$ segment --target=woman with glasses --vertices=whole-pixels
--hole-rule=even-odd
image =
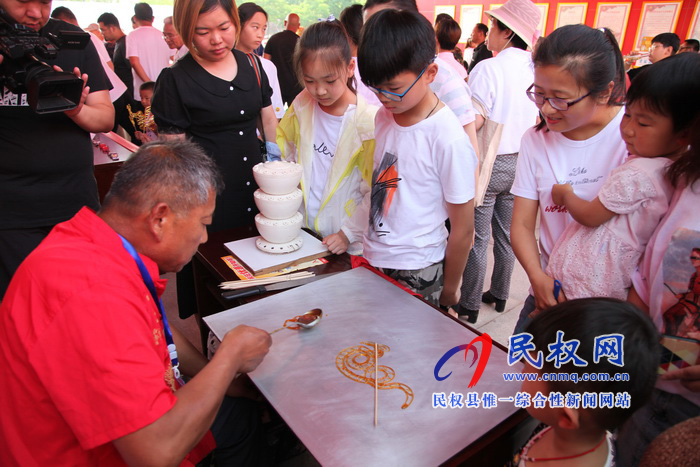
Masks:
[[[475,240],[463,276],[460,302],[456,310],[459,316],[466,316],[468,322],[476,323],[481,301],[494,304],[497,312],[504,312],[510,288],[510,282],[515,260],[510,242],[510,229],[513,204],[513,196],[510,191],[513,182],[521,139],[526,130],[536,124],[537,108],[528,98],[525,92],[533,80],[533,66],[529,49],[540,35],[537,29],[541,12],[530,0],[511,0],[499,8],[488,12],[492,21],[487,40],[487,49],[497,53],[496,57],[478,62],[469,77],[469,85],[472,90],[479,144],[480,164],[475,213]],[[489,289],[482,294],[487,263],[487,251],[492,230],[494,239],[494,266]]]
[[[623,115],[622,106],[625,94],[625,81],[623,59],[617,42],[610,31],[594,29],[584,25],[569,25],[558,29],[541,41],[533,54],[534,70],[534,82],[527,94],[539,108],[542,121],[537,127],[527,131],[522,138],[515,179],[511,192],[515,195],[511,231],[511,240],[514,253],[525,270],[531,283],[531,295],[527,298],[515,330],[521,333],[529,322],[529,315],[536,309],[546,309],[565,299],[566,283],[561,284],[563,293],[555,297],[554,277],[548,276],[545,271],[552,249],[566,227],[574,221],[564,206],[557,205],[552,198],[552,185],[567,183],[572,185],[577,196],[588,201],[594,199],[611,171],[624,162],[628,153],[619,130]],[[539,250],[536,235],[538,212],[540,216],[539,236]]]

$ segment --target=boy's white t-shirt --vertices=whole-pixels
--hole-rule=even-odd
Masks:
[[[572,183],[576,196],[589,201],[595,198],[610,172],[624,162],[629,154],[621,137],[619,128],[624,112],[621,106],[616,116],[597,134],[587,140],[579,141],[568,139],[559,132],[549,131],[545,128],[539,131],[532,128],[524,134],[521,143],[515,179],[511,191],[513,195],[539,202],[540,224],[539,237],[541,266],[545,271],[551,251],[564,230],[570,223],[575,222],[564,206],[554,205],[551,194],[552,184]]]
[[[469,76],[469,84],[474,100],[482,104],[488,113],[486,117],[490,120],[504,125],[499,145],[496,154],[510,154],[519,152],[520,145],[523,134],[530,128],[535,125],[538,112],[537,106],[526,96],[526,91],[534,81],[534,71],[530,52],[511,47],[504,50],[491,59],[480,61],[474,68]]]
[[[700,306],[700,275],[694,267],[690,258],[693,248],[700,248],[700,216],[697,212],[700,201],[700,183],[696,183],[693,189],[686,187],[677,189],[672,197],[669,209],[649,241],[639,267],[632,277],[632,282],[638,295],[649,306],[649,314],[660,333],[674,335],[684,338],[689,337],[688,332],[700,327],[700,314],[689,311],[695,309],[692,305],[685,308],[684,304],[693,303]],[[656,387],[665,391],[678,394],[700,406],[700,393],[691,391],[680,384],[679,380],[667,381],[658,379]],[[669,323],[675,321],[679,326],[674,333],[669,327]],[[676,294],[683,296],[680,301]]]
[[[313,146],[314,154],[312,166],[312,178],[309,190],[309,198],[306,204],[308,219],[308,225],[314,225],[316,216],[321,206],[321,200],[336,149],[337,144],[345,116],[354,111],[356,105],[349,105],[344,115],[340,116],[331,115],[321,109],[319,104],[315,101],[313,119],[314,123],[313,140]]]
[[[446,203],[463,204],[474,198],[475,168],[477,163],[475,153],[458,119],[448,107],[444,107],[428,118],[410,127],[399,126],[386,108],[380,108],[375,118],[375,142],[374,169],[370,211],[370,224],[364,238],[364,255],[372,266],[392,269],[411,270],[421,269],[444,259],[448,235],[445,222],[448,216]]]

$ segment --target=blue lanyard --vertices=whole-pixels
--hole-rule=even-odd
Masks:
[[[162,302],[156,291],[153,281],[145,265],[133,246],[123,237],[119,235],[122,241],[124,247],[129,253],[135,261],[140,272],[143,280],[160,312],[164,330],[165,338],[167,345],[175,378],[182,387],[185,383],[181,376],[179,369],[179,363],[175,344],[169,326]]]

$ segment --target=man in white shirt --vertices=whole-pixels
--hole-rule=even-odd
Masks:
[[[153,27],[153,10],[147,3],[137,3],[134,8],[135,16],[139,23],[140,27],[128,34],[126,41],[127,55],[132,67],[134,90],[134,98],[139,99],[138,91],[142,83],[150,81],[156,81],[162,69],[168,67],[172,52],[163,37],[162,32]]]
[[[189,52],[188,48],[185,46],[181,37],[173,25],[172,16],[169,16],[164,19],[163,37],[170,49],[175,51],[172,57],[172,61],[173,63]]]

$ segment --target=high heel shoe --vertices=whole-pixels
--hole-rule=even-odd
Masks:
[[[487,304],[495,304],[495,311],[500,313],[504,311],[506,304],[506,300],[498,299],[491,294],[490,290],[483,293],[481,301]]]
[[[460,305],[455,306],[455,311],[460,318],[466,317],[466,321],[472,324],[476,323],[479,314],[479,310],[469,310]]]

